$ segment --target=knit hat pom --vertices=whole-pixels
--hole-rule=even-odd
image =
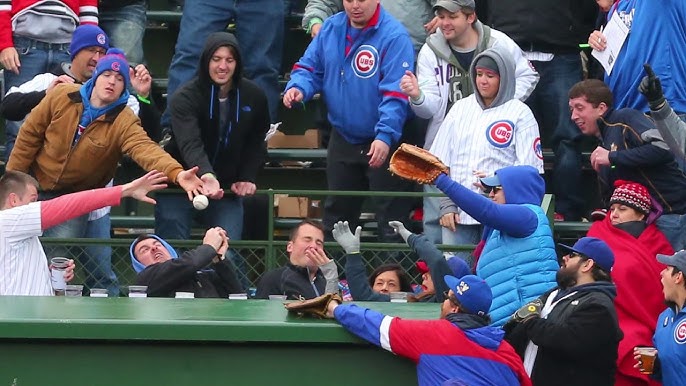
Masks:
[[[617,203],[628,206],[644,214],[648,214],[651,209],[651,197],[646,187],[641,184],[629,181],[622,180],[618,180],[614,182],[615,189],[610,200],[610,205]]]

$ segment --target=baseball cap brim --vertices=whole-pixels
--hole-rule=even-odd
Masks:
[[[686,271],[686,265],[683,261],[679,261],[676,257],[676,255],[685,253],[683,250],[677,252],[673,255],[656,254],[657,261],[663,264],[668,266],[672,266],[677,268],[682,272]]]
[[[435,13],[438,9],[444,9],[452,13],[454,13],[462,9],[461,8],[457,3],[453,1],[448,0],[446,1],[437,1],[435,5],[434,5],[432,9]]]
[[[445,275],[444,277],[444,281],[448,288],[454,292],[456,292],[456,290],[460,282],[460,279],[455,277],[451,275]]]
[[[575,252],[580,254],[585,255],[584,253],[575,249],[571,246],[560,243],[558,243],[558,246],[569,251]]]
[[[493,175],[493,176],[482,178],[480,180],[482,184],[482,185],[491,187],[500,186],[501,186],[501,184],[497,175]]]

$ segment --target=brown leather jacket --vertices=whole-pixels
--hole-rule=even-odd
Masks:
[[[80,85],[62,85],[52,90],[28,116],[20,131],[6,169],[32,173],[37,178],[41,191],[71,192],[102,187],[114,176],[117,165],[125,153],[146,170],[156,170],[164,172],[171,182],[175,182],[178,174],[183,170],[182,166],[150,139],[140,124],[140,120],[130,109],[123,105],[112,110],[94,120],[86,129],[77,144],[71,147],[83,110],[83,105],[79,89]]]

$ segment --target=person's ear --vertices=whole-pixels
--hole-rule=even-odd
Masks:
[[[289,253],[291,253],[293,250],[293,242],[291,241],[289,241],[286,247],[286,251]]]
[[[609,109],[609,108],[605,102],[600,102],[598,106],[599,111],[601,115],[604,115]]]

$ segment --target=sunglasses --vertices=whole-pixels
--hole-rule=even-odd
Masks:
[[[583,260],[590,259],[587,256],[577,252],[572,252],[568,255],[570,255],[570,258],[575,258],[577,257]]]
[[[490,194],[492,191],[494,194],[503,189],[502,186],[485,186],[483,190],[483,192],[486,194]]]

